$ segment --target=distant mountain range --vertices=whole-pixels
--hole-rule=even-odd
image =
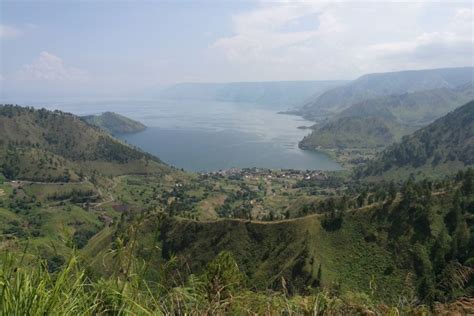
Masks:
[[[299,143],[300,149],[321,150],[335,153],[338,160],[342,162],[346,159],[356,162],[366,161],[377,152],[397,141],[403,136],[411,133],[418,128],[423,127],[453,110],[474,99],[473,67],[438,69],[364,75],[351,83],[331,89],[310,101],[293,113],[320,122],[312,127],[313,131]]]
[[[302,103],[311,98],[315,98],[330,89],[347,83],[347,81],[276,81],[274,82],[244,82],[222,83],[185,83],[177,84],[161,91],[159,95],[162,98],[181,100],[186,99],[236,102],[255,103],[274,108],[283,109],[287,109]]]
[[[450,89],[455,89],[460,86],[467,84],[473,81],[474,73],[474,67],[466,67],[462,68],[453,68],[403,71],[398,72],[367,74],[349,83],[329,90],[311,99],[305,103],[295,112],[307,118],[313,119],[321,117],[333,116],[354,105],[368,100],[375,99],[385,96],[401,95],[415,92],[445,88],[448,93]],[[414,97],[423,98],[422,94]]]
[[[428,175],[450,173],[463,168],[474,165],[474,100],[459,108],[409,136],[404,137],[401,142],[393,145],[382,152],[380,156],[358,172],[358,176],[385,176],[397,174],[401,176],[409,172],[425,173]]]
[[[335,116],[338,118],[345,117],[379,117],[387,119],[391,119],[403,124],[418,126],[425,125],[444,115],[462,105],[474,99],[474,87],[473,82],[470,82],[454,88],[440,88],[396,95],[385,96],[367,100],[357,103],[344,110]]]

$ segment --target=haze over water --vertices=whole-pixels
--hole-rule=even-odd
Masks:
[[[299,117],[277,114],[275,109],[269,109],[255,104],[186,100],[174,101],[164,100],[144,101],[119,100],[113,101],[67,102],[48,106],[48,108],[57,108],[80,115],[95,114],[106,111],[113,111],[139,121],[149,126],[145,132],[120,136],[123,140],[157,156],[171,165],[193,171],[212,171],[235,167],[239,168],[250,167],[331,170],[337,170],[341,168],[337,163],[325,154],[300,150],[297,143],[310,131],[296,128],[300,126],[308,126],[313,124]]]

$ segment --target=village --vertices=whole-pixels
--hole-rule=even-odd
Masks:
[[[257,168],[232,168],[210,172],[200,173],[201,176],[220,177],[238,178],[253,179],[260,179],[264,178],[269,179],[292,179],[300,181],[303,180],[318,180],[323,181],[328,179],[328,175],[325,171],[311,170],[280,169]]]

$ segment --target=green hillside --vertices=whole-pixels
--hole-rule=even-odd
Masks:
[[[462,285],[457,285],[453,275],[458,268],[468,271],[474,258],[470,206],[474,200],[472,184],[474,174],[472,170],[444,182],[407,182],[397,188],[392,185],[375,186],[357,196],[357,207],[353,208],[336,204],[332,209],[319,214],[295,219],[260,222],[241,220],[198,221],[168,217],[160,212],[119,224],[118,232],[108,232],[94,237],[85,249],[85,254],[99,254],[91,258],[91,264],[97,268],[104,265],[103,273],[109,274],[118,269],[117,263],[107,255],[115,246],[110,243],[116,235],[121,240],[134,240],[130,242],[130,254],[147,262],[147,276],[152,279],[160,276],[155,272],[166,262],[172,259],[182,278],[202,273],[210,262],[224,251],[231,252],[239,268],[245,275],[248,286],[253,289],[287,290],[291,293],[304,293],[311,288],[323,287],[337,290],[341,293],[365,293],[377,301],[394,302],[402,295],[413,295],[426,302],[437,300],[449,299],[461,294],[472,295],[473,288],[471,281],[462,281]]]
[[[366,176],[385,176],[398,174],[400,175],[412,172],[422,173],[428,176],[432,175],[450,173],[457,170],[474,164],[474,100],[459,108],[409,136],[404,137],[401,142],[393,145],[386,150],[375,160],[369,163],[366,167],[359,170],[358,174]]]
[[[112,137],[106,132],[91,126],[76,116],[58,111],[51,112],[43,109],[39,110],[11,105],[1,105],[0,110],[0,133],[2,137],[0,141],[0,160],[4,175],[10,178],[37,179],[43,178],[49,180],[62,181],[66,179],[74,179],[84,174],[90,174],[95,171],[105,174],[116,175],[130,172],[137,173],[158,172],[167,168],[158,158],[131,147]]]
[[[71,114],[6,105],[0,108],[1,159],[0,194],[0,248],[5,254],[0,263],[0,313],[45,314],[147,314],[368,314],[413,314],[452,307],[446,302],[457,302],[464,308],[461,297],[473,297],[474,228],[472,218],[474,171],[468,170],[442,179],[398,182],[353,180],[342,173],[287,170],[246,169],[227,173],[193,174],[179,171],[164,165],[156,158],[120,142],[104,131]],[[429,144],[414,148],[416,153],[434,148],[447,157],[455,155],[455,162],[471,166],[473,101],[404,140],[418,138],[413,144]],[[358,128],[370,126],[367,122],[359,122]]]
[[[107,131],[113,135],[120,134],[130,133],[134,133],[142,131],[146,129],[146,126],[141,123],[116,113],[110,112],[105,112],[99,115],[90,115],[82,117],[86,122],[90,124],[98,127]]]
[[[474,98],[474,87],[472,82],[455,88],[442,88],[387,96],[366,100],[353,105],[340,113],[335,117],[380,117],[395,120],[402,124],[419,126],[427,124],[468,102]]]
[[[340,163],[348,168],[362,164],[373,158],[375,154],[396,141],[401,139],[402,136],[413,132],[416,128],[398,123],[392,119],[380,117],[361,117],[351,116],[332,120],[328,122],[314,125],[311,133],[303,138],[299,143],[300,149],[309,150],[323,151],[334,157]]]
[[[319,128],[315,127],[311,134],[307,136],[300,142],[299,147],[305,149],[328,149],[367,148],[382,148],[399,139],[405,134],[410,133],[410,128],[402,126],[392,121],[386,119],[375,117],[346,117],[324,124]]]

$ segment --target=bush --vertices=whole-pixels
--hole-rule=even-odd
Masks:
[[[90,238],[96,234],[96,232],[91,230],[83,229],[76,231],[73,236],[73,242],[75,246],[79,249],[82,249],[87,243]]]

